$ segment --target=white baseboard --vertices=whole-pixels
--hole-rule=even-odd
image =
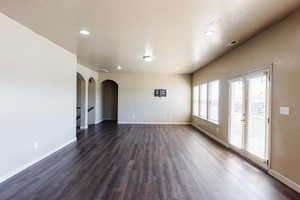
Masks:
[[[95,121],[95,125],[99,124],[105,120],[100,120],[96,122]]]
[[[284,176],[278,172],[272,169],[270,169],[269,168],[268,173],[276,179],[278,180],[292,189],[299,193],[300,193],[300,185],[299,185],[293,181]],[[191,125],[193,126],[197,129],[204,133],[211,138],[217,142],[228,148],[229,148],[229,145],[225,142],[213,135],[209,133],[209,132],[194,124]]]
[[[118,124],[143,124],[158,125],[189,125],[192,123],[190,122],[127,122],[119,121]]]
[[[56,148],[34,160],[29,162],[22,166],[16,169],[1,177],[0,178],[0,183],[1,183],[12,177],[16,175],[27,168],[33,165],[49,156],[54,153],[66,146],[76,141],[76,138],[73,138],[73,139]]]
[[[222,145],[228,148],[229,148],[229,145],[225,142],[215,136],[211,134],[207,131],[200,127],[195,124],[192,123],[191,125],[197,129],[204,133],[211,138]]]
[[[271,169],[267,172],[276,179],[277,179],[281,182],[294,190],[299,193],[300,193],[300,185],[299,185],[293,181],[288,178],[284,176],[278,172],[272,169]]]

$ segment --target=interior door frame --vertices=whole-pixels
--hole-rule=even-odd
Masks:
[[[238,153],[242,156],[252,161],[262,168],[267,170],[270,169],[271,165],[271,146],[272,140],[271,142],[272,129],[271,131],[272,123],[272,118],[271,120],[272,112],[272,94],[273,68],[273,64],[270,65],[265,67],[257,68],[253,70],[238,74],[229,78],[228,81],[228,120],[227,137],[227,141],[229,148]],[[244,150],[243,147],[245,147],[245,137],[243,132],[242,145],[242,149],[240,149],[230,144],[230,140],[231,116],[231,83],[235,80],[241,79],[243,82],[243,98],[245,99],[246,97],[246,93],[248,92],[246,87],[246,79],[247,75],[254,74],[255,72],[260,73],[258,72],[264,71],[268,72],[267,83],[268,92],[267,93],[267,124],[266,129],[267,127],[266,146],[266,159],[265,163],[262,159]],[[246,100],[244,100],[243,101],[243,111],[246,112],[247,106]]]

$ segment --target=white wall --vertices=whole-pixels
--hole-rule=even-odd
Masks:
[[[101,73],[100,80],[114,80],[118,85],[118,119],[119,123],[189,123],[191,114],[191,82],[192,78],[191,75],[177,74],[132,73]],[[166,98],[161,98],[153,97],[153,89],[167,89],[168,94]]]
[[[76,133],[75,129],[76,123],[76,57],[69,52],[12,20],[0,13],[1,36],[0,41],[0,92],[1,92],[0,105],[0,182],[12,175],[28,166],[46,155],[71,142],[76,138]],[[33,146],[36,141],[38,145],[38,149]]]

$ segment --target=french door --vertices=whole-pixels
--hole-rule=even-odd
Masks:
[[[268,159],[269,131],[269,126],[270,120],[269,116],[270,96],[270,70],[261,70],[254,72],[245,74],[230,80],[229,84],[230,88],[229,103],[229,143],[233,148],[258,164],[263,166],[267,166]]]

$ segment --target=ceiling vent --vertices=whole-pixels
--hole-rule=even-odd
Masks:
[[[110,71],[104,68],[101,69],[98,69],[95,71],[100,72],[104,72],[108,73]]]
[[[233,41],[229,43],[226,45],[229,47],[236,47],[239,43],[239,41]]]

